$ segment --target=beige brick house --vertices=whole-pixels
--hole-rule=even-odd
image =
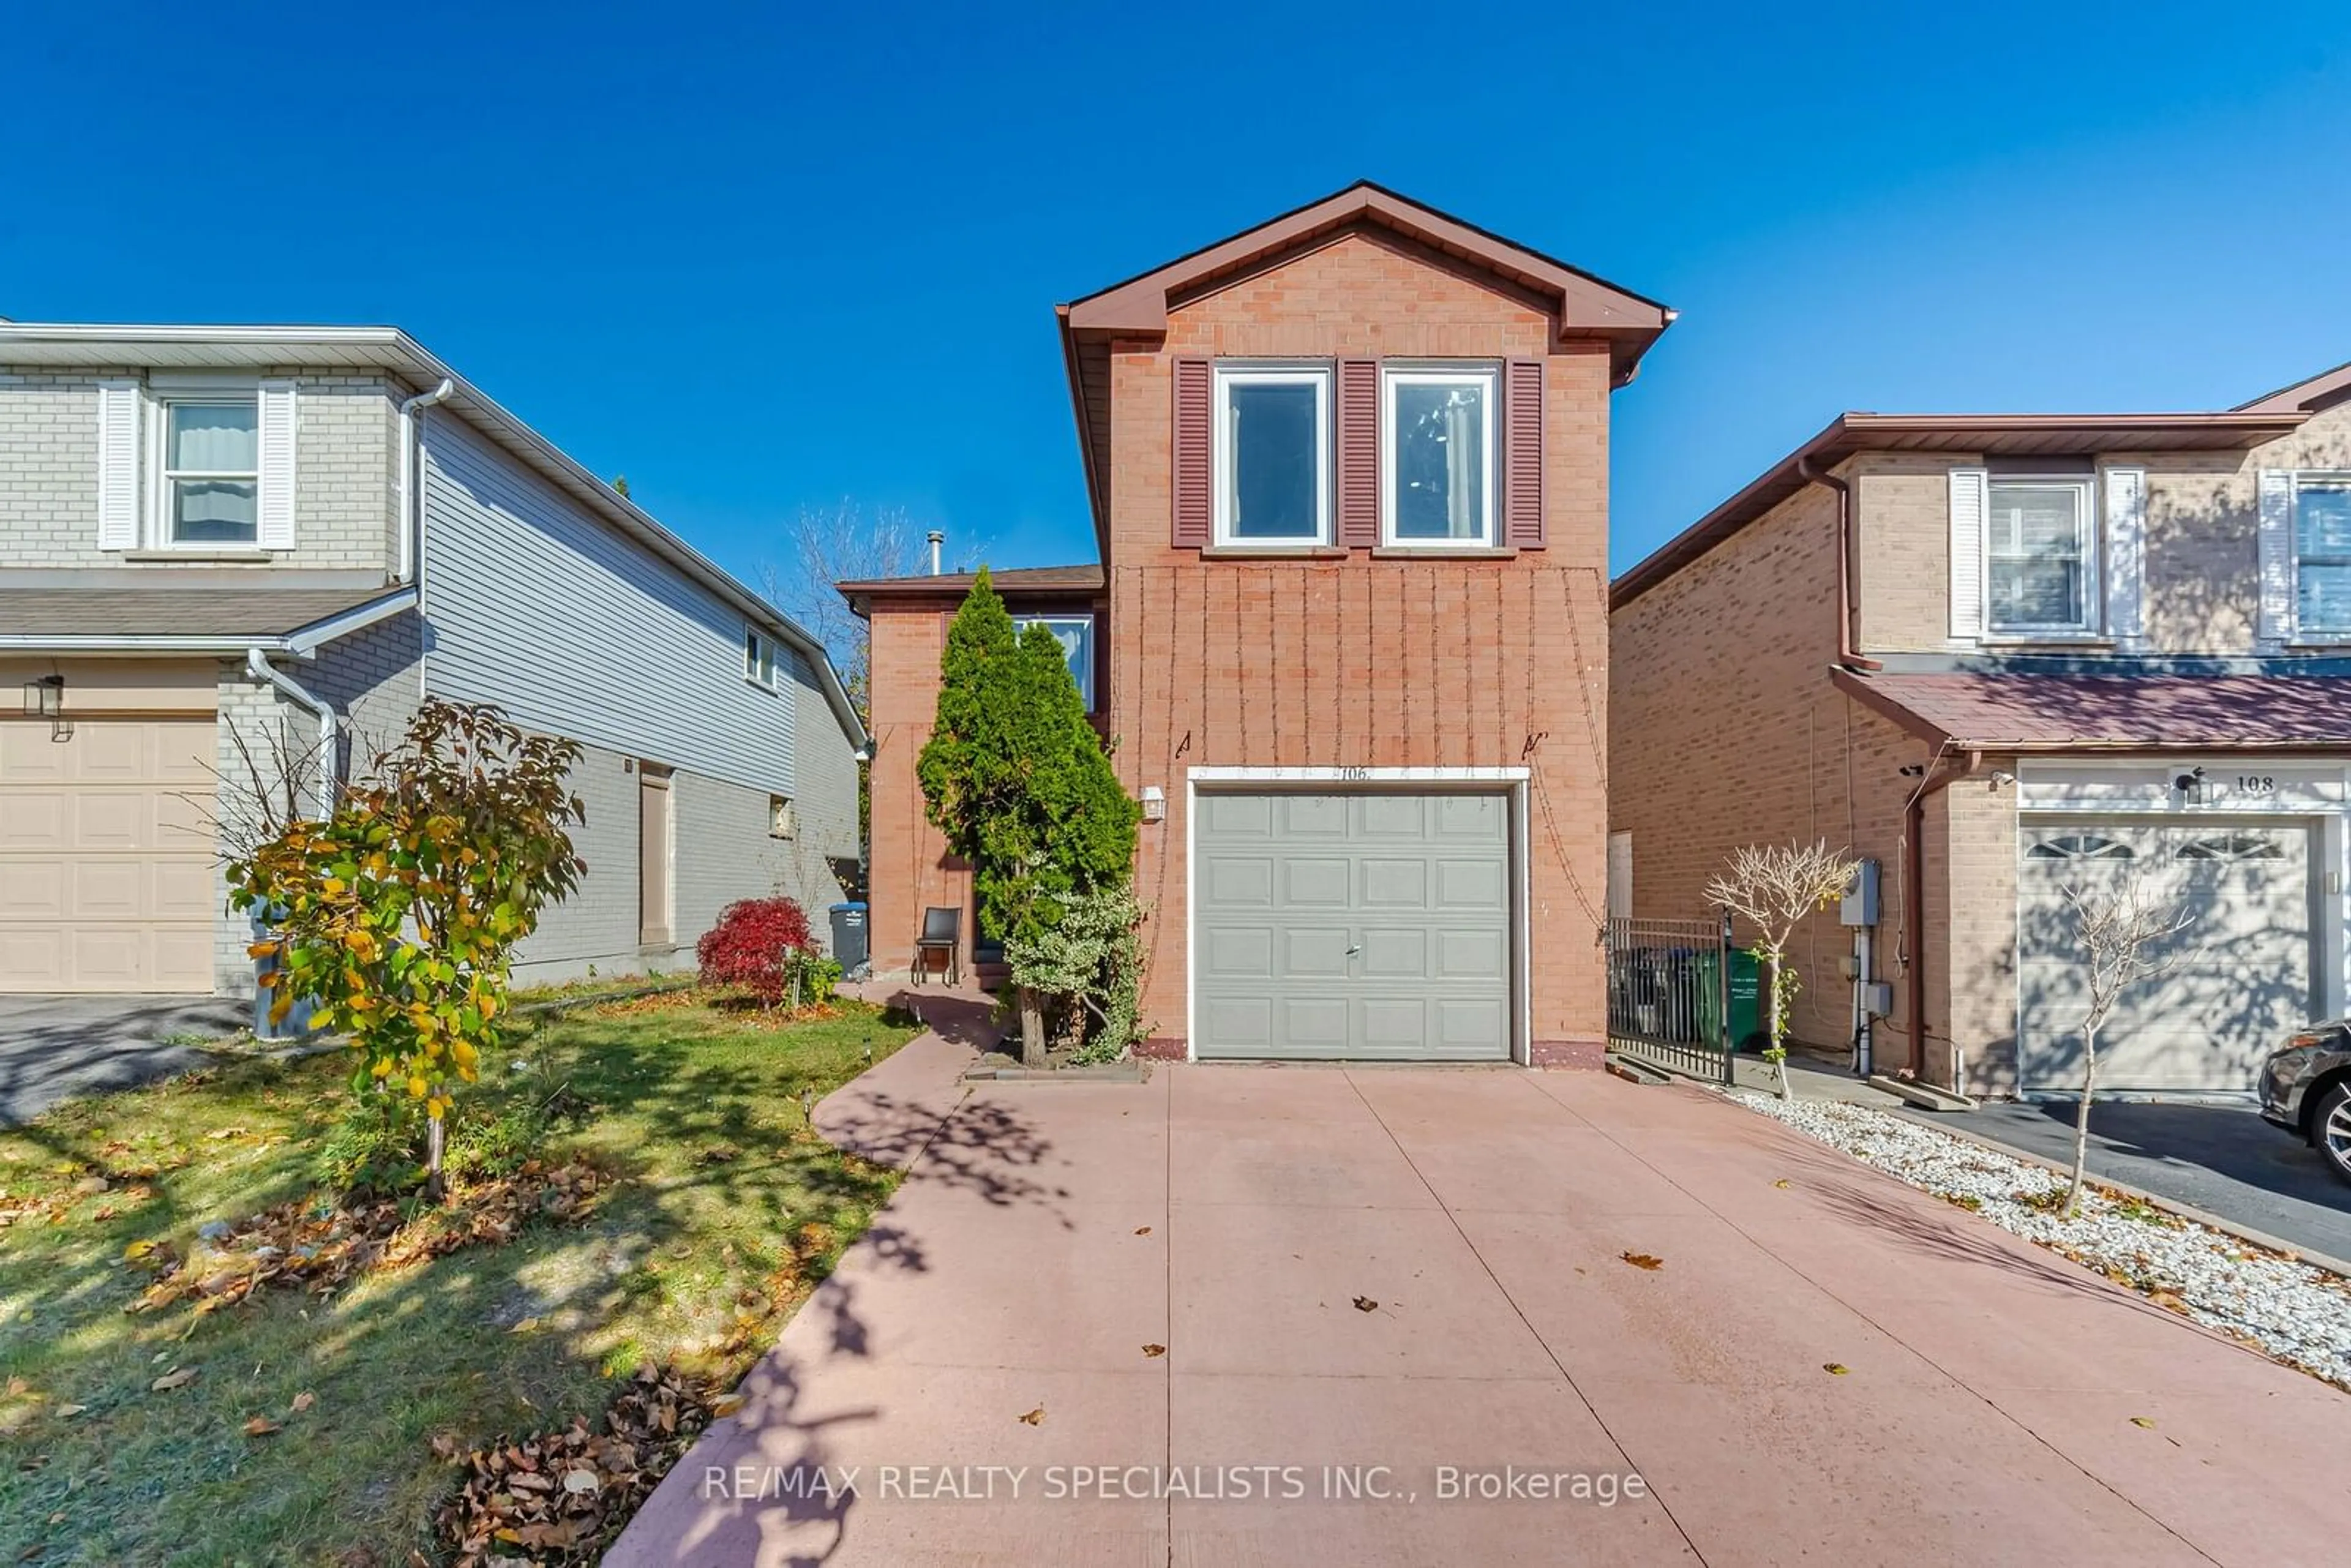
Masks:
[[[1823,1048],[1853,1045],[1878,981],[1887,1013],[1869,1020],[1876,1066],[1985,1093],[2062,1089],[2078,1081],[2079,973],[2062,892],[2136,873],[2179,895],[2194,914],[2174,975],[2126,1000],[2102,1053],[2102,1080],[2118,1090],[2250,1093],[2261,1057],[2299,1023],[2345,1011],[2346,855],[2351,755],[2351,366],[2220,413],[1906,417],[1849,413],[1612,585],[1611,816],[1615,906],[1641,916],[1704,915],[1706,881],[1737,843],[1824,838],[1880,863],[1883,898],[1867,973],[1855,973],[1856,934],[1826,911],[1800,934],[1797,1036]]]
[[[1163,1055],[1597,1061],[1606,1023],[1597,930],[1604,882],[1608,404],[1672,317],[1659,305],[1368,183],[1356,186],[1061,308],[1060,319],[1101,564],[1005,579],[1016,615],[1063,620],[1123,780],[1144,805],[1136,885],[1148,910],[1145,1011]],[[877,973],[904,972],[924,907],[968,907],[967,882],[925,821],[912,766],[929,727],[938,655],[961,581],[920,580],[846,585],[873,625],[872,908]]]

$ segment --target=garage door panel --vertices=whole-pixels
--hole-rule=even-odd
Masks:
[[[1424,1060],[1507,1059],[1511,1042],[1511,958],[1508,823],[1502,797],[1448,793],[1204,795],[1196,821],[1195,1046],[1201,1056]]]
[[[209,991],[214,985],[212,946],[223,898],[206,808],[215,728],[209,717],[172,721],[81,719],[68,737],[53,741],[46,723],[0,722],[0,992]]]
[[[2190,823],[2132,821],[2024,823],[2021,830],[2019,898],[2019,1028],[2022,1076],[2027,1088],[2078,1088],[2082,1070],[2080,1030],[2088,1004],[2086,975],[2065,888],[2103,896],[2136,877],[2155,899],[2188,910],[2191,923],[2152,945],[2149,953],[2169,971],[2125,993],[2099,1038],[2099,1082],[2109,1089],[2246,1093],[2266,1052],[2313,1015],[2310,831],[2301,824],[2241,823],[2210,818]]]

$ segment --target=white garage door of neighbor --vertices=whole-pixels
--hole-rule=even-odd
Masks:
[[[1497,793],[1217,793],[1199,795],[1194,842],[1194,1049],[1198,1057],[1363,1060],[1507,1060],[1510,1054],[1510,838],[1507,796]]]
[[[2099,1078],[2101,1089],[2250,1093],[2262,1058],[2313,1017],[2311,833],[2305,823],[2204,820],[2029,821],[2021,828],[2019,873],[2021,1074],[2025,1089],[2078,1089],[2087,977],[2064,889],[2096,890],[2137,874],[2158,900],[2179,900],[2192,923],[2153,950],[2176,967],[2125,994],[2099,1037]]]
[[[214,922],[225,896],[211,828],[197,803],[214,790],[214,722],[206,718],[150,721],[83,719],[67,738],[54,739],[47,721],[0,721],[0,992],[211,992]]]

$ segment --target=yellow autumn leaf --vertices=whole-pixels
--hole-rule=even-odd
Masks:
[[[421,1099],[426,1095],[427,1084],[422,1077],[412,1075],[407,1082],[407,1088],[413,1098]]]

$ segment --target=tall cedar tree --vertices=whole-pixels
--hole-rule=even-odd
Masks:
[[[933,730],[917,763],[929,818],[972,868],[980,923],[999,940],[1035,936],[1058,923],[1065,897],[1123,883],[1131,872],[1139,811],[1113,774],[1057,639],[1040,625],[1019,635],[984,568],[949,629]],[[1024,1060],[1042,1062],[1041,998],[1024,991],[1020,998]]]

